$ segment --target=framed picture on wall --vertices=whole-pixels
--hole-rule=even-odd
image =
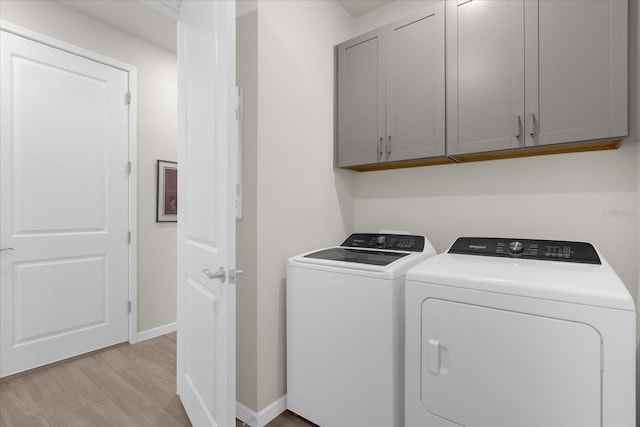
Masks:
[[[156,222],[177,222],[177,163],[169,161],[157,160],[157,199]]]

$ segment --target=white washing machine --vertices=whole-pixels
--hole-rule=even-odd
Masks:
[[[322,427],[402,427],[404,411],[404,283],[407,270],[435,254],[433,247],[423,236],[391,234],[353,234],[341,245],[292,257],[288,260],[286,300],[287,314],[287,404],[288,409]]]
[[[448,252],[429,259],[407,273],[406,292],[406,426],[568,427],[631,427],[635,425],[635,311],[633,300],[617,275],[591,244],[574,242],[493,238],[459,238]]]

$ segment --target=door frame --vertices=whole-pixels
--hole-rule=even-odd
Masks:
[[[137,134],[137,68],[131,65],[97,53],[2,20],[0,20],[0,29],[21,37],[85,58],[127,72],[129,91],[131,93],[128,114],[128,153],[131,169],[128,188],[129,192],[129,204],[128,215],[131,240],[128,249],[129,270],[128,275],[128,293],[131,306],[128,322],[128,329],[129,343],[136,343],[138,339],[137,323],[138,318],[137,301],[137,149],[138,145]]]

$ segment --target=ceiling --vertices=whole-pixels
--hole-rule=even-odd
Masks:
[[[54,0],[59,3],[79,13],[116,28],[122,31],[176,53],[177,32],[175,16],[179,10],[181,0],[130,0],[126,1],[118,0]],[[336,0],[354,19],[388,4],[396,0]]]
[[[55,0],[59,3],[79,13],[116,28],[122,31],[176,53],[177,37],[176,19],[158,8],[149,6],[147,2],[139,1],[103,0]]]

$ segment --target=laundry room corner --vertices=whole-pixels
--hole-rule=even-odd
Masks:
[[[337,3],[321,1],[258,1],[258,97],[257,240],[257,290],[258,310],[257,327],[258,353],[257,384],[258,411],[266,408],[286,393],[285,304],[286,281],[285,276],[286,259],[296,253],[344,237],[352,226],[350,213],[345,222],[344,209],[351,211],[351,201],[344,205],[334,182],[347,172],[333,170],[333,46],[347,31],[350,22]]]
[[[237,68],[238,84],[243,90],[243,218],[237,222],[238,264],[246,273],[238,279],[237,344],[237,398],[240,420],[263,426],[275,406],[284,411],[286,390],[285,270],[287,258],[303,251],[332,244],[344,238],[353,229],[352,188],[354,172],[334,168],[333,46],[353,35],[353,19],[337,2],[324,0],[300,1],[243,0],[238,3],[237,30]]]

